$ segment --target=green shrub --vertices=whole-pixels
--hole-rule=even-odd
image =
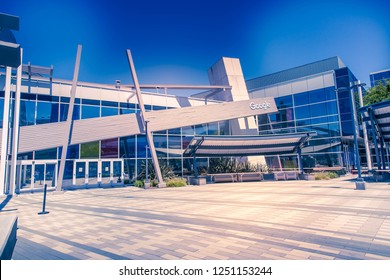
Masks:
[[[333,172],[323,172],[319,173],[315,173],[315,180],[327,180],[337,178],[339,177],[337,173]]]
[[[137,187],[142,188],[144,187],[144,181],[140,180],[136,180],[134,184],[136,188]]]
[[[169,187],[179,187],[186,186],[187,184],[186,180],[182,178],[174,178],[166,181],[166,186]]]

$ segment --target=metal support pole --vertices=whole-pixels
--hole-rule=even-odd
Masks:
[[[22,67],[22,62],[23,50],[21,47],[20,52],[20,57],[21,61],[20,65],[17,69],[16,93],[15,98],[14,117],[13,126],[12,149],[11,163],[10,178],[10,194],[12,195],[17,192],[16,175],[17,160],[19,140],[19,135],[20,127],[19,129],[20,113],[20,107],[21,89]]]
[[[372,166],[371,153],[370,149],[369,144],[366,126],[366,124],[363,120],[362,124],[363,134],[365,146],[366,155],[367,163],[368,170],[372,170]],[[363,107],[363,102],[362,91],[361,86],[358,86],[358,91],[359,101],[360,107]],[[360,84],[360,81],[357,82]]]
[[[302,174],[304,174],[303,165],[302,158],[302,154],[301,149],[299,146],[297,151],[298,153],[298,162],[301,175]]]
[[[352,110],[354,126],[353,132],[355,151],[355,159],[357,167],[358,174],[358,178],[361,179],[361,171],[360,160],[359,151],[358,142],[357,138],[359,134],[358,126],[358,122],[356,110],[355,96],[353,90],[353,88],[351,88],[350,91],[352,106]]]
[[[58,180],[56,190],[61,191],[62,189],[63,179],[65,167],[67,152],[71,137],[72,133],[72,129],[73,119],[72,121],[74,105],[78,78],[80,62],[81,58],[82,46],[78,44],[76,59],[72,84],[70,96],[70,100],[66,122],[67,136],[64,140],[62,147],[62,151],[61,155],[60,166],[58,176]]]
[[[380,140],[381,153],[381,157],[382,165],[384,170],[386,169],[386,165],[385,152],[385,145],[382,137]]]
[[[44,187],[44,193],[43,200],[42,211],[37,214],[39,215],[48,214],[49,212],[45,210],[46,204],[47,188],[47,184],[45,184]]]
[[[152,160],[158,182],[159,182],[158,187],[165,187],[166,185],[163,179],[154,144],[153,139],[153,137],[150,131],[146,131],[146,130],[145,126],[147,121],[146,116],[146,112],[143,101],[140,88],[131,53],[129,49],[127,51],[128,60],[133,80],[135,88],[136,88],[136,94],[138,102],[140,109],[140,116],[143,123],[144,128],[151,155]]]
[[[358,142],[357,138],[359,134],[359,130],[357,114],[356,107],[355,98],[353,90],[353,88],[350,89],[350,90],[352,106],[353,119],[354,123],[354,137],[355,153],[355,157],[358,173],[358,177],[355,183],[356,187],[355,189],[358,190],[365,190],[365,183],[361,175],[361,170],[360,159]]]
[[[193,159],[193,163],[194,175],[197,180],[198,177],[198,172],[196,160],[196,156],[194,154]]]
[[[381,170],[381,165],[378,148],[377,137],[376,132],[375,123],[373,115],[373,111],[370,109],[368,109],[369,116],[370,118],[371,125],[372,139],[373,137],[375,151],[377,164],[377,169],[380,170]]]
[[[2,143],[1,147],[0,170],[0,195],[4,195],[8,190],[6,190],[6,183],[5,183],[8,158],[8,146],[9,124],[9,113],[10,101],[11,81],[12,67],[6,67],[5,91],[4,101],[3,114]]]

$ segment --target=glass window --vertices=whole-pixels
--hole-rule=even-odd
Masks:
[[[182,135],[181,134],[181,129],[179,128],[175,128],[177,129],[172,129],[168,130],[168,134]]]
[[[136,109],[136,105],[134,103],[130,103],[126,102],[127,103],[122,102],[119,104],[121,108],[130,109]]]
[[[113,138],[115,139],[102,140],[101,143],[101,158],[118,158],[118,138]]]
[[[59,97],[58,96],[46,95],[37,95],[37,97],[38,101],[42,101],[57,102],[59,101]]]
[[[326,104],[325,104],[321,103],[323,104],[318,104],[310,105],[311,118],[312,117],[316,117],[325,116],[327,115]]]
[[[118,114],[118,108],[112,107],[102,107],[102,111],[101,113],[102,117],[111,116],[119,115]]]
[[[70,102],[70,98],[68,97],[60,97],[60,102],[69,103]]]
[[[279,122],[290,121],[294,120],[294,116],[293,109],[288,109],[284,110],[279,110],[279,114],[277,116],[277,121]]]
[[[136,143],[135,136],[130,136],[128,137],[124,137],[120,138],[120,157],[123,158],[135,158],[136,156],[135,151],[136,147]]]
[[[35,151],[35,160],[44,159],[57,159],[57,148],[55,148],[51,149],[43,150],[39,151]]]
[[[193,138],[192,136],[183,136],[182,139],[182,149],[186,149],[190,142]]]
[[[338,88],[345,87],[349,87],[349,77],[347,76],[341,76],[343,77],[338,77],[337,76],[336,81]]]
[[[47,123],[58,122],[58,103],[54,103],[44,102],[38,101],[37,105],[37,109],[36,124],[43,124]]]
[[[275,102],[278,109],[289,108],[287,107],[292,107],[292,95],[287,95],[289,96],[286,96],[275,98]]]
[[[324,89],[318,89],[309,92],[310,96],[310,101],[311,103],[315,103],[322,102],[326,100],[326,97]]]
[[[183,152],[181,148],[182,148],[181,137],[179,136],[168,136],[168,143],[169,153],[170,157],[179,157],[181,156]]]
[[[325,88],[326,99],[328,100],[332,100],[336,99],[336,93],[334,87],[327,87],[329,88]]]
[[[35,117],[35,101],[31,101],[21,100],[20,105],[20,126],[34,125]]]
[[[195,128],[195,134],[198,135],[207,135],[207,124],[202,124],[200,125],[196,125]]]
[[[158,157],[165,157],[167,154],[167,146],[168,148],[167,137],[164,135],[153,135],[153,139],[156,151]]]
[[[333,102],[327,102],[326,104],[327,110],[327,114],[330,115],[338,114],[337,107],[337,102],[335,101],[331,101]]]
[[[35,94],[21,93],[21,100],[31,100],[35,101],[36,100],[36,96]]]
[[[153,105],[153,109],[154,111],[161,110],[166,110],[166,107],[165,106],[161,106]]]
[[[60,121],[66,121],[67,116],[69,107],[69,104],[60,104]],[[79,120],[80,118],[80,105],[74,105],[73,114],[72,120]]]
[[[229,126],[230,122],[228,121],[222,121],[220,122],[219,123],[219,135],[229,135]]]
[[[219,133],[218,122],[213,122],[215,123],[209,123],[208,126],[208,135],[218,135]]]
[[[312,118],[311,121],[312,124],[316,124],[327,123],[328,121],[328,117],[321,117],[317,118]]]
[[[295,107],[295,115],[296,119],[303,119],[310,118],[310,106],[303,106],[301,107]]]
[[[147,141],[145,135],[137,135],[137,157],[140,158],[145,158],[146,156],[146,150],[145,150],[147,145]],[[148,153],[150,157],[150,153],[148,151]]]
[[[329,136],[331,137],[340,136],[340,127],[338,123],[332,123],[334,124],[329,124]]]
[[[170,159],[168,160],[168,164],[172,169],[176,176],[182,176],[182,162],[181,158],[176,158],[178,159]]]
[[[350,113],[351,111],[351,100],[349,99],[339,99],[339,105],[340,113]]]
[[[82,105],[82,119],[95,118],[100,117],[100,107],[96,106],[92,106]]]
[[[138,111],[134,109],[130,109],[120,108],[119,110],[121,115],[128,114],[133,114],[137,112]]]
[[[133,159],[125,159],[124,162],[124,172],[128,177],[130,181],[134,181],[136,176],[136,167],[135,160]]]
[[[306,126],[311,125],[311,121],[310,119],[307,119],[303,120],[297,120],[296,122],[296,126]]]
[[[340,117],[341,121],[350,121],[352,120],[352,116],[351,113],[342,114],[344,113],[340,114]]]
[[[341,123],[342,129],[342,135],[344,136],[348,136],[353,135],[353,128],[352,121],[344,121]]]
[[[82,104],[95,105],[100,106],[100,100],[84,99],[82,100]]]
[[[80,157],[81,159],[90,158],[98,158],[99,156],[99,141],[95,141],[95,142],[86,143],[84,144],[80,144]]]
[[[294,97],[294,105],[297,106],[309,104],[309,93],[307,92],[302,92],[304,93],[295,94]]]
[[[182,135],[194,135],[194,127],[192,126],[186,126],[188,127],[183,127],[182,130]]]
[[[18,154],[17,159],[20,160],[32,160],[33,158],[33,152],[27,152],[29,153],[24,153]]]
[[[67,159],[78,159],[79,157],[79,146],[78,144],[76,145],[72,145],[68,146],[67,157]]]
[[[67,179],[68,180],[73,178],[73,166],[74,162],[73,160],[71,161],[67,160],[65,163],[64,175],[64,179]]]
[[[151,105],[144,104],[145,110],[146,111],[151,111]]]
[[[114,107],[117,108],[118,106],[118,102],[106,101],[101,101],[102,106],[110,107]]]

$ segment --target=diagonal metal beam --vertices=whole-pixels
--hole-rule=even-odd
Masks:
[[[127,50],[127,55],[130,68],[135,88],[136,88],[136,94],[141,113],[140,114],[141,119],[143,124],[151,155],[153,164],[157,178],[159,182],[158,187],[164,187],[165,185],[161,172],[154,143],[153,141],[153,137],[150,130],[146,128],[148,121],[146,117],[144,104],[139,84],[134,64],[130,50]]]
[[[71,94],[66,123],[67,136],[64,140],[62,147],[62,151],[59,170],[57,187],[56,190],[58,191],[62,190],[62,186],[65,166],[68,147],[70,143],[72,134],[72,129],[73,121],[72,119],[75,100],[77,85],[81,55],[82,49],[82,45],[78,45],[76,59],[72,84],[71,90]]]

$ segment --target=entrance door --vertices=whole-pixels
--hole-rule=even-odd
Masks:
[[[106,185],[111,183],[111,169],[112,171],[111,165],[111,161],[108,161],[104,160],[106,161],[101,161],[102,173],[101,183]]]
[[[112,183],[114,184],[119,183],[117,184],[122,184],[124,179],[123,175],[124,171],[123,161],[121,160],[117,160],[112,162],[113,168],[112,167],[113,172],[112,173]]]
[[[88,185],[97,185],[98,183],[99,174],[98,169],[98,161],[89,161],[88,164],[88,176],[87,181]]]
[[[29,191],[38,190],[43,190],[46,183],[48,189],[55,189],[57,184],[57,168],[58,164],[57,160],[21,160],[17,162],[18,169],[16,185],[16,192],[24,191],[25,190]]]
[[[124,165],[122,159],[114,159],[94,160],[76,160],[74,165],[73,180],[73,185],[79,186],[90,185],[102,185],[104,186],[116,184],[123,184],[123,179]]]
[[[84,161],[76,161],[74,165],[74,168],[73,185],[85,185],[87,180],[86,175],[86,162]]]

